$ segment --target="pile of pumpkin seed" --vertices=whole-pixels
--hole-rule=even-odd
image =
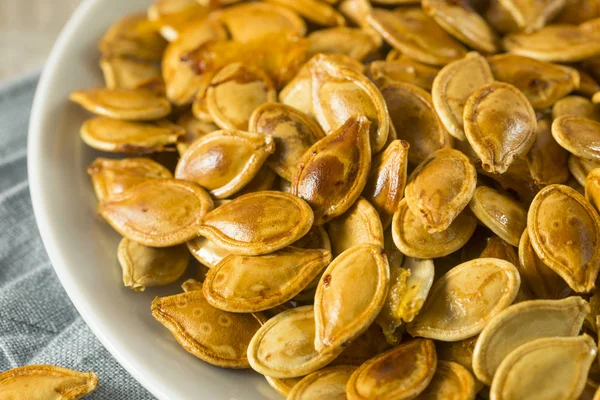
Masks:
[[[196,279],[186,280],[181,293],[154,299],[150,311],[188,352],[217,367],[255,369],[280,394],[290,399],[600,399],[600,364],[596,361],[600,303],[597,279],[600,268],[600,3],[596,0],[270,0],[258,1],[156,0],[145,13],[125,16],[108,29],[99,46],[105,86],[72,92],[71,99],[95,115],[81,126],[81,139],[93,148],[122,158],[97,158],[88,169],[99,203],[99,213],[123,238],[117,251],[125,286],[137,291],[179,281],[194,257]],[[0,374],[0,391],[20,376],[31,379],[31,374]]]

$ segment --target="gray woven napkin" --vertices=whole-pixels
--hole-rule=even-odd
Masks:
[[[49,261],[40,238],[33,215],[27,178],[26,161],[27,132],[30,110],[39,75],[35,74],[0,86],[0,372],[16,367],[31,364],[51,364],[82,371],[94,371],[99,377],[99,388],[85,399],[120,400],[145,400],[154,398],[120,366],[96,338],[79,315],[62,287]]]

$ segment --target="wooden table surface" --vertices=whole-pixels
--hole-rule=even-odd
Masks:
[[[60,30],[80,0],[0,0],[0,58],[0,82],[40,68],[43,64]]]

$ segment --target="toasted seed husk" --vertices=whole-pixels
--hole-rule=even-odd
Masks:
[[[131,122],[112,119],[104,117],[96,117],[85,121],[81,128],[80,133],[81,138],[86,144],[95,149],[107,152],[127,153],[131,154],[140,153],[150,153],[163,151],[176,143],[179,136],[184,134],[183,129],[176,125],[163,121],[152,123]]]
[[[269,309],[290,300],[303,290],[331,261],[331,252],[324,250],[303,249],[292,247],[288,247],[273,253],[260,256],[252,256],[230,255],[226,257],[216,266],[210,270],[203,286],[203,292],[208,302],[215,307],[230,312],[255,312]]]
[[[185,130],[185,134],[179,137],[176,145],[180,158],[185,152],[195,141],[204,136],[219,129],[216,125],[210,122],[207,122],[196,119],[192,112],[189,111],[182,115],[177,121],[177,125],[181,126]]]
[[[484,186],[480,186],[475,189],[474,194],[469,204],[471,210],[480,221],[502,239],[514,246],[518,246],[523,232],[527,226],[527,210],[522,207],[516,200],[494,189]]]
[[[285,247],[295,242],[309,231],[313,223],[314,215],[311,209],[302,199],[286,193],[273,191],[263,191],[244,195],[222,205],[206,215],[199,230],[200,235],[204,236],[220,247],[234,254],[245,255],[258,255],[267,254]]]
[[[478,337],[478,335],[470,338],[459,341],[451,342],[436,341],[436,352],[439,360],[447,361],[459,364],[466,368],[473,375],[472,363],[474,350]],[[476,381],[482,386],[483,386],[482,382]]]
[[[326,133],[330,134],[338,129],[354,116],[367,116],[370,122],[370,143],[372,152],[377,153],[382,149],[388,139],[390,120],[387,107],[383,97],[377,88],[367,77],[353,69],[341,65],[325,57],[317,55],[310,64],[312,99],[312,110],[317,120]]]
[[[355,203],[343,214],[328,223],[327,230],[328,236],[331,242],[333,256],[336,257],[346,250],[357,245],[364,244],[372,244],[380,247],[384,247],[384,237],[383,228],[378,214],[376,210],[366,199],[359,197]]]
[[[175,178],[182,179],[194,182],[206,189],[217,198],[227,198],[238,191],[251,181],[263,165],[267,158],[276,149],[273,139],[269,136],[237,130],[223,130],[213,132],[202,137],[192,144],[179,161],[175,173]]]
[[[569,153],[556,142],[551,132],[551,118],[545,116],[537,120],[536,139],[533,146],[527,154],[527,161],[530,172],[536,184],[540,185],[559,184],[564,183],[568,180],[570,176],[568,164]]]
[[[577,180],[580,185],[585,186],[585,182],[588,175],[593,169],[600,167],[600,162],[593,161],[584,159],[571,154],[568,160],[568,167],[571,174],[573,178]]]
[[[423,392],[416,397],[416,400],[474,400],[476,395],[477,389],[476,382],[470,371],[460,364],[449,361],[438,360],[436,370],[431,382]]]
[[[171,111],[171,105],[167,99],[158,96],[146,89],[123,89],[93,88],[95,89],[76,90],[70,94],[70,100],[77,103],[92,113],[109,118],[132,121],[136,120],[141,121],[150,121],[159,119],[168,115]]]
[[[564,66],[536,60],[532,58],[514,54],[500,54],[488,58],[489,65],[495,79],[511,84],[520,90],[528,99],[535,109],[543,109],[551,106],[557,101],[579,87],[580,76],[576,69]]]
[[[324,132],[316,122],[302,112],[284,104],[274,103],[267,103],[254,110],[250,119],[249,126],[249,131],[272,137],[275,145],[274,153],[267,159],[266,164],[284,179],[291,181],[295,170],[301,158],[312,145],[325,136]]]
[[[262,104],[276,101],[277,95],[274,84],[266,73],[254,67],[238,63],[233,63],[224,67],[214,76],[206,93],[206,105],[209,113],[216,124],[223,129],[248,129],[248,124],[253,111]]]
[[[567,283],[555,272],[540,260],[531,245],[528,229],[526,229],[523,234],[520,240],[518,253],[520,266],[519,270],[522,278],[530,289],[538,298],[545,299],[559,299],[568,296],[571,290]]]
[[[600,122],[581,116],[563,116],[554,120],[552,124],[552,134],[557,142],[564,148],[576,156],[598,162],[600,161],[600,152],[595,144],[600,138]]]
[[[208,13],[208,7],[200,5],[196,0],[155,0],[148,8],[147,12],[149,20],[158,25],[161,34],[167,41],[173,41],[177,39],[181,30],[187,25],[192,22],[204,18]]]
[[[559,13],[566,3],[566,0],[554,0],[532,1],[500,0],[500,4],[508,11],[521,30],[526,33],[531,33],[541,29]]]
[[[489,24],[498,32],[503,34],[517,32],[520,30],[516,22],[510,13],[504,7],[499,0],[490,0],[490,1],[484,13],[484,17]]]
[[[381,221],[383,230],[390,225],[394,213],[399,203],[403,196],[407,177],[408,156],[410,146],[407,141],[399,140],[393,140],[383,152],[379,153],[373,157],[370,171],[366,186],[363,190],[362,196],[371,203],[377,212]]]
[[[209,268],[215,268],[219,262],[231,253],[219,247],[208,239],[204,237],[200,236],[186,242],[188,248],[191,254],[203,265]]]
[[[123,237],[119,245],[117,255],[123,271],[123,281],[124,285],[138,292],[144,291],[146,287],[163,286],[172,283],[179,279],[185,271],[189,263],[190,255],[185,245],[180,245],[172,247],[155,248],[142,245]]]
[[[98,378],[93,372],[85,373],[50,365],[29,365],[8,370],[0,374],[0,391],[3,399],[26,399],[63,400],[74,400],[79,399],[93,391],[96,387],[98,382]]]
[[[391,121],[399,139],[403,139],[410,144],[410,150],[407,157],[410,164],[418,164],[428,157],[434,151],[451,146],[452,140],[451,136],[447,133],[434,109],[431,96],[428,92],[410,83],[398,82],[387,84],[380,89],[388,108]]]
[[[430,232],[442,232],[448,229],[454,220],[466,207],[473,196],[477,182],[477,173],[475,167],[462,152],[452,149],[442,149],[433,153],[426,159],[411,173],[406,186],[405,195],[406,203],[412,213],[420,219],[422,223],[428,226]]]
[[[389,286],[389,268],[387,259],[381,247],[369,244],[363,244],[350,248],[336,258],[326,269],[317,287],[315,298],[315,325],[316,329],[315,344],[316,351],[334,352],[367,330],[379,313],[386,299]]]
[[[202,291],[202,282],[198,280],[194,279],[187,279],[187,280],[183,282],[181,287],[184,292],[197,291]]]
[[[592,338],[586,335],[576,337],[560,338],[542,338],[527,343],[519,347],[509,354],[500,365],[491,385],[491,398],[499,400],[510,399],[541,398],[554,398],[577,399],[585,387],[589,369],[597,354],[597,347]]]
[[[308,55],[311,56],[321,53],[336,54],[344,54],[357,60],[361,61],[379,49],[381,43],[381,39],[377,40],[377,36],[368,31],[363,29],[344,27],[331,28],[315,31],[308,36],[309,47],[308,48]]]
[[[350,365],[359,366],[379,354],[391,347],[386,341],[381,328],[376,324],[371,324],[371,326],[362,334],[347,345],[339,356],[335,360],[331,362],[330,366],[339,365]]]
[[[527,223],[531,244],[539,258],[566,281],[575,292],[589,292],[595,287],[595,283],[600,267],[600,218],[596,212],[583,196],[576,191],[564,185],[550,185],[540,191],[530,206]]]
[[[414,336],[420,336],[443,341],[456,341],[466,339],[480,333],[487,323],[501,311],[511,304],[517,294],[520,284],[520,279],[518,271],[514,265],[506,261],[493,258],[480,258],[459,265],[453,268],[433,284],[427,301],[421,311],[411,323],[407,324],[407,331]]]
[[[339,2],[337,7],[339,12],[344,15],[347,19],[351,21],[360,27],[364,29],[371,29],[366,19],[367,15],[371,13],[373,7],[372,6],[370,0],[343,0]]]
[[[589,173],[586,178],[585,187],[585,197],[593,207],[597,210],[600,208],[600,168],[596,168]]]
[[[161,36],[152,22],[148,21],[145,13],[135,13],[124,16],[115,23],[106,31],[99,44],[99,49],[104,57],[120,56],[152,61],[160,61],[167,43]]]
[[[287,399],[292,400],[346,400],[346,384],[352,374],[358,367],[352,366],[332,366],[309,374],[296,384],[289,394]]]
[[[305,235],[293,244],[292,246],[307,249],[323,249],[331,252],[331,243],[328,235],[326,230],[321,226],[313,226],[306,235]]]
[[[301,381],[305,377],[285,378],[275,378],[268,376],[264,376],[270,386],[279,394],[286,398],[296,384]]]
[[[374,61],[369,66],[369,72],[371,77],[378,86],[381,87],[389,83],[400,82],[405,82],[413,84],[423,89],[430,91],[434,80],[439,71],[438,69],[424,64],[405,56],[401,56],[400,58],[386,61]]]
[[[122,88],[123,89],[138,89],[144,87],[152,82],[165,84],[162,80],[160,65],[157,62],[141,60],[125,57],[113,56],[115,57],[105,57],[101,58],[99,65],[103,73],[105,85],[108,89]]]
[[[463,1],[458,3],[448,0],[423,0],[422,5],[423,9],[428,16],[432,18],[447,32],[452,36],[475,50],[487,53],[496,53],[499,49],[499,44],[497,35],[484,19],[473,8],[468,1]]]
[[[315,328],[315,322],[313,306],[309,305],[295,308],[285,311],[270,319],[259,329],[252,339],[248,348],[248,359],[252,368],[262,374],[278,378],[289,378],[303,376],[318,370],[333,361],[342,350],[342,348],[333,349],[333,351],[319,352],[314,348]]]
[[[494,180],[503,189],[509,193],[514,194],[517,199],[522,203],[528,206],[539,191],[540,188],[535,182],[531,174],[527,160],[523,158],[524,159],[516,159],[503,174],[496,174],[488,172],[482,169],[478,169],[478,173]]]
[[[191,103],[198,92],[204,93],[212,77],[212,73],[206,73],[196,74],[192,67],[182,60],[187,53],[199,47],[208,42],[219,41],[224,41],[227,37],[227,33],[221,24],[216,21],[207,20],[194,21],[183,28],[180,33],[178,39],[170,43],[165,50],[162,62],[162,72],[166,87],[166,95],[170,102],[176,105],[183,105]]]
[[[397,400],[412,399],[425,390],[433,378],[437,365],[437,357],[433,341],[424,339],[415,339],[400,345],[368,361],[357,369],[352,375],[347,385],[347,396],[349,400],[386,399],[393,399]]]
[[[420,218],[411,212],[404,198],[399,204],[396,212],[394,215],[391,227],[395,244],[402,253],[411,257],[428,259],[442,257],[452,253],[464,246],[473,233],[477,224],[476,218],[467,209],[459,214],[445,231],[441,232],[430,233],[427,225],[423,224]]]
[[[600,107],[595,105],[587,98],[581,96],[571,95],[558,100],[552,107],[552,116],[554,120],[562,116],[580,116],[595,120],[600,122]]]
[[[157,179],[172,178],[171,172],[162,165],[148,158],[127,158],[119,160],[104,158],[96,158],[93,163],[89,165],[87,172],[91,177],[96,196],[100,201],[108,199],[125,191],[140,183],[148,180]]]
[[[594,77],[593,77],[585,70],[580,66],[575,66],[575,68],[579,72],[580,78],[580,86],[575,91],[575,93],[585,97],[590,98],[598,91],[600,90],[600,84],[597,83]]]
[[[463,117],[465,104],[470,96],[479,88],[494,81],[491,69],[486,60],[479,54],[475,52],[470,52],[463,58],[452,62],[442,68],[433,81],[432,90],[432,100],[436,111],[445,127],[452,136],[462,141],[466,140],[464,129]]]
[[[548,26],[532,34],[518,33],[510,34],[504,37],[503,42],[503,46],[508,52],[533,58],[541,61],[552,62],[577,62],[595,56],[600,55],[600,41],[598,35],[593,33],[587,32],[574,25],[558,24]]]
[[[179,294],[165,297],[156,297],[153,301],[151,307],[152,315],[171,332],[176,340],[185,350],[204,361],[213,365],[226,368],[248,368],[247,349],[254,334],[258,331],[265,319],[257,314],[250,314],[230,313],[212,307],[205,299],[202,290],[193,290]]]
[[[287,8],[292,10],[308,20],[322,26],[332,26],[345,25],[345,18],[331,6],[319,0],[264,0],[268,3]]]
[[[256,174],[251,181],[247,184],[240,190],[233,195],[232,198],[236,198],[240,196],[245,194],[263,191],[267,191],[273,189],[277,176],[274,171],[267,166],[263,165]]]
[[[580,297],[574,296],[559,300],[531,300],[512,305],[501,312],[488,323],[479,336],[473,355],[473,368],[477,378],[486,384],[490,385],[495,374],[502,361],[514,350],[523,344],[544,337],[552,337],[575,336],[579,334],[586,315],[590,310],[589,304]]]
[[[197,231],[205,214],[213,208],[213,203],[208,193],[195,184],[175,179],[159,179],[143,182],[121,194],[100,202],[98,212],[113,228],[126,238],[147,246],[156,247],[168,247],[183,243],[197,235]]]
[[[464,110],[464,127],[466,136],[469,142],[482,161],[482,168],[489,172],[500,174],[506,172],[509,166],[518,158],[526,154],[534,144],[537,125],[535,113],[527,98],[516,88],[510,84],[499,82],[494,82],[478,88],[467,100]]]
[[[369,140],[369,131],[370,121],[364,116],[351,118],[343,125],[333,132],[310,147],[303,156],[294,174],[291,193],[303,199],[313,208],[315,214],[314,221],[315,225],[321,225],[342,214],[349,209],[360,195],[367,181],[371,163],[371,154]]]
[[[454,60],[461,58],[467,53],[463,45],[454,39],[447,33],[419,7],[409,7],[390,11],[382,9],[374,9],[371,14],[367,16],[367,20],[372,27],[379,32],[386,42],[403,54],[423,63],[434,65],[444,65]]]

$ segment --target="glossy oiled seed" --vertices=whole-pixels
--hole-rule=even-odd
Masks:
[[[544,338],[535,340],[522,345],[509,354],[500,365],[491,385],[490,398],[496,400],[539,398],[554,398],[577,399],[584,389],[590,367],[597,354],[597,347],[593,339],[586,335],[576,337],[564,338]]]
[[[176,145],[180,158],[185,152],[195,141],[204,136],[219,129],[214,123],[202,121],[196,118],[191,111],[189,111],[182,115],[177,121],[177,125],[181,126],[185,130],[185,134],[179,137]]]
[[[125,286],[139,292],[143,291],[148,287],[167,285],[176,281],[182,276],[188,266],[190,255],[188,250],[185,245],[180,245],[172,247],[156,248],[145,246],[137,243],[124,237],[119,244],[117,255],[123,271],[123,282]]]
[[[360,195],[366,184],[371,164],[371,154],[369,140],[369,132],[370,122],[365,116],[351,118],[343,125],[333,132],[310,147],[303,156],[294,174],[291,190],[293,194],[305,200],[312,208],[315,214],[314,223],[320,226],[347,211]]]
[[[571,297],[561,300],[534,300],[526,301],[510,306],[501,312],[488,323],[479,336],[473,355],[473,368],[477,378],[486,384],[490,385],[495,374],[502,361],[515,349],[528,342],[545,337],[552,337],[575,336],[579,334],[586,315],[590,310],[589,304],[580,297]]]
[[[121,88],[124,89],[137,89],[154,85],[158,85],[164,91],[164,84],[161,73],[161,67],[157,62],[141,60],[124,57],[114,56],[116,57],[104,57],[100,60],[99,65],[103,73],[105,85],[109,89]]]
[[[420,221],[428,226],[431,232],[442,232],[449,228],[453,221],[469,203],[474,193],[477,182],[477,175],[475,167],[462,152],[452,149],[443,149],[435,152],[426,159],[411,173],[406,186],[405,194],[406,202],[411,212],[422,220]]]
[[[487,62],[481,55],[475,52],[470,52],[464,58],[452,62],[441,69],[434,79],[432,87],[432,98],[434,107],[445,127],[452,136],[462,141],[466,140],[464,129],[463,117],[465,104],[468,98],[479,88],[494,81],[494,78]]]
[[[500,4],[506,9],[520,29],[526,33],[532,33],[544,27],[546,23],[558,14],[568,1],[562,0],[525,1],[527,2],[512,0],[500,0]]]
[[[319,0],[265,0],[266,2],[293,10],[310,21],[320,25],[327,26],[345,25],[345,21],[342,15],[336,11],[333,7]]]
[[[423,392],[416,397],[417,400],[474,400],[477,392],[476,382],[469,370],[463,366],[457,363],[449,361],[438,360],[436,370],[431,382]]]
[[[431,90],[434,79],[439,71],[438,69],[424,64],[405,56],[401,56],[400,58],[386,61],[374,61],[369,66],[370,77],[375,81],[377,85],[381,87],[388,83],[401,82],[405,82],[413,84],[425,90]]]
[[[600,162],[600,149],[597,144],[600,137],[600,122],[581,116],[562,116],[554,120],[552,124],[552,134],[557,142],[563,147],[571,153],[576,156],[596,162]]]
[[[585,197],[596,210],[600,209],[600,169],[594,169],[587,175],[585,185]]]
[[[248,368],[247,349],[253,336],[259,329],[265,318],[255,314],[230,313],[212,307],[206,300],[201,290],[193,290],[186,292],[166,297],[156,297],[152,303],[151,308],[152,314],[156,320],[165,326],[184,349],[202,360],[213,365],[230,368]]]
[[[361,61],[376,51],[381,46],[381,39],[375,34],[363,29],[344,27],[336,27],[313,32],[308,37],[309,46],[307,51],[309,56],[315,55],[320,53],[335,54],[344,54],[357,60]]]
[[[187,25],[197,20],[203,19],[208,13],[209,9],[198,2],[194,0],[156,0],[148,8],[148,19],[158,25],[162,36],[169,41],[175,41],[179,36],[179,32]]]
[[[252,339],[248,348],[248,359],[252,368],[262,374],[278,378],[289,378],[307,375],[324,367],[336,358],[343,348],[332,349],[333,351],[318,352],[314,347],[315,337],[315,322],[313,306],[309,305],[295,308],[285,311],[270,319],[259,329]]]
[[[541,190],[535,198],[529,210],[527,224],[531,243],[536,253],[543,262],[563,278],[574,291],[581,292],[590,292],[595,286],[595,281],[600,269],[600,218],[597,213],[581,194],[565,185],[550,185]]]
[[[222,259],[231,254],[231,253],[219,247],[208,239],[201,236],[185,242],[189,251],[201,264],[209,268],[214,268]]]
[[[317,287],[315,298],[315,348],[319,351],[334,352],[339,348],[343,348],[344,344],[351,341],[365,331],[375,319],[381,310],[386,299],[389,286],[389,268],[387,258],[380,246],[365,244],[350,248],[341,254],[327,267]]]
[[[314,215],[310,207],[302,199],[286,193],[273,191],[264,191],[246,194],[218,207],[204,217],[198,232],[213,242],[218,246],[234,254],[247,255],[256,255],[267,254],[286,247],[302,237],[309,231],[313,223]]]
[[[101,201],[110,198],[123,192],[144,181],[155,179],[173,178],[171,172],[166,168],[160,164],[148,158],[127,158],[118,160],[103,158],[98,158],[88,167],[87,171],[91,178],[97,198]]]
[[[196,236],[206,213],[213,208],[213,203],[208,193],[195,184],[173,179],[159,179],[144,182],[119,195],[101,202],[98,211],[113,227],[126,238],[147,246],[160,247],[166,247],[184,243]]]
[[[33,399],[56,400],[77,400],[90,393],[96,388],[98,381],[98,377],[92,372],[84,373],[50,365],[29,365],[8,370],[0,374],[0,393],[3,399]]]
[[[215,131],[200,138],[189,147],[179,161],[175,173],[175,177],[199,184],[217,198],[226,198],[237,192],[250,182],[258,172],[268,157],[276,149],[273,139],[269,136],[237,130],[226,130],[224,131]]]
[[[350,378],[347,385],[347,400],[368,400],[372,399],[383,400],[406,400],[416,398],[432,381],[437,365],[437,357],[433,341],[424,339],[415,339],[400,345],[368,361],[357,369]]]
[[[551,128],[552,121],[550,116],[543,116],[537,120],[536,139],[532,147],[527,155],[527,161],[531,175],[537,185],[543,185],[564,183],[569,179],[570,175],[568,166],[569,152],[559,145],[552,135]]]
[[[407,325],[407,331],[414,336],[420,336],[443,341],[457,341],[477,335],[494,316],[511,304],[517,294],[520,284],[520,279],[518,271],[514,265],[506,261],[493,258],[480,258],[456,266],[435,282],[431,290],[427,301],[421,311],[412,322]]]
[[[226,257],[210,270],[203,285],[203,291],[208,302],[215,307],[229,312],[253,312],[266,310],[290,300],[303,290],[331,261],[331,252],[324,250],[303,249],[292,247],[288,247],[273,253],[260,256],[252,256],[230,255]]]
[[[330,365],[349,365],[360,366],[368,360],[388,349],[391,347],[386,340],[381,328],[376,324],[372,324],[365,332],[348,344],[342,352]]]
[[[600,107],[592,103],[589,98],[573,95],[569,95],[557,101],[554,104],[552,108],[552,116],[554,120],[562,116],[579,116],[586,117],[593,120],[600,121]]]
[[[465,105],[463,117],[466,137],[471,145],[482,161],[482,168],[488,172],[499,174],[506,172],[509,166],[518,158],[526,154],[534,144],[537,124],[535,113],[528,99],[515,87],[507,83],[493,82],[478,89],[469,97]]]
[[[350,377],[357,367],[351,366],[336,366],[325,368],[308,375],[295,385],[286,399],[293,400],[346,400],[346,386]]]
[[[295,385],[303,379],[303,377],[287,378],[276,378],[268,376],[265,376],[265,378],[271,387],[279,394],[284,397],[287,397]]]

